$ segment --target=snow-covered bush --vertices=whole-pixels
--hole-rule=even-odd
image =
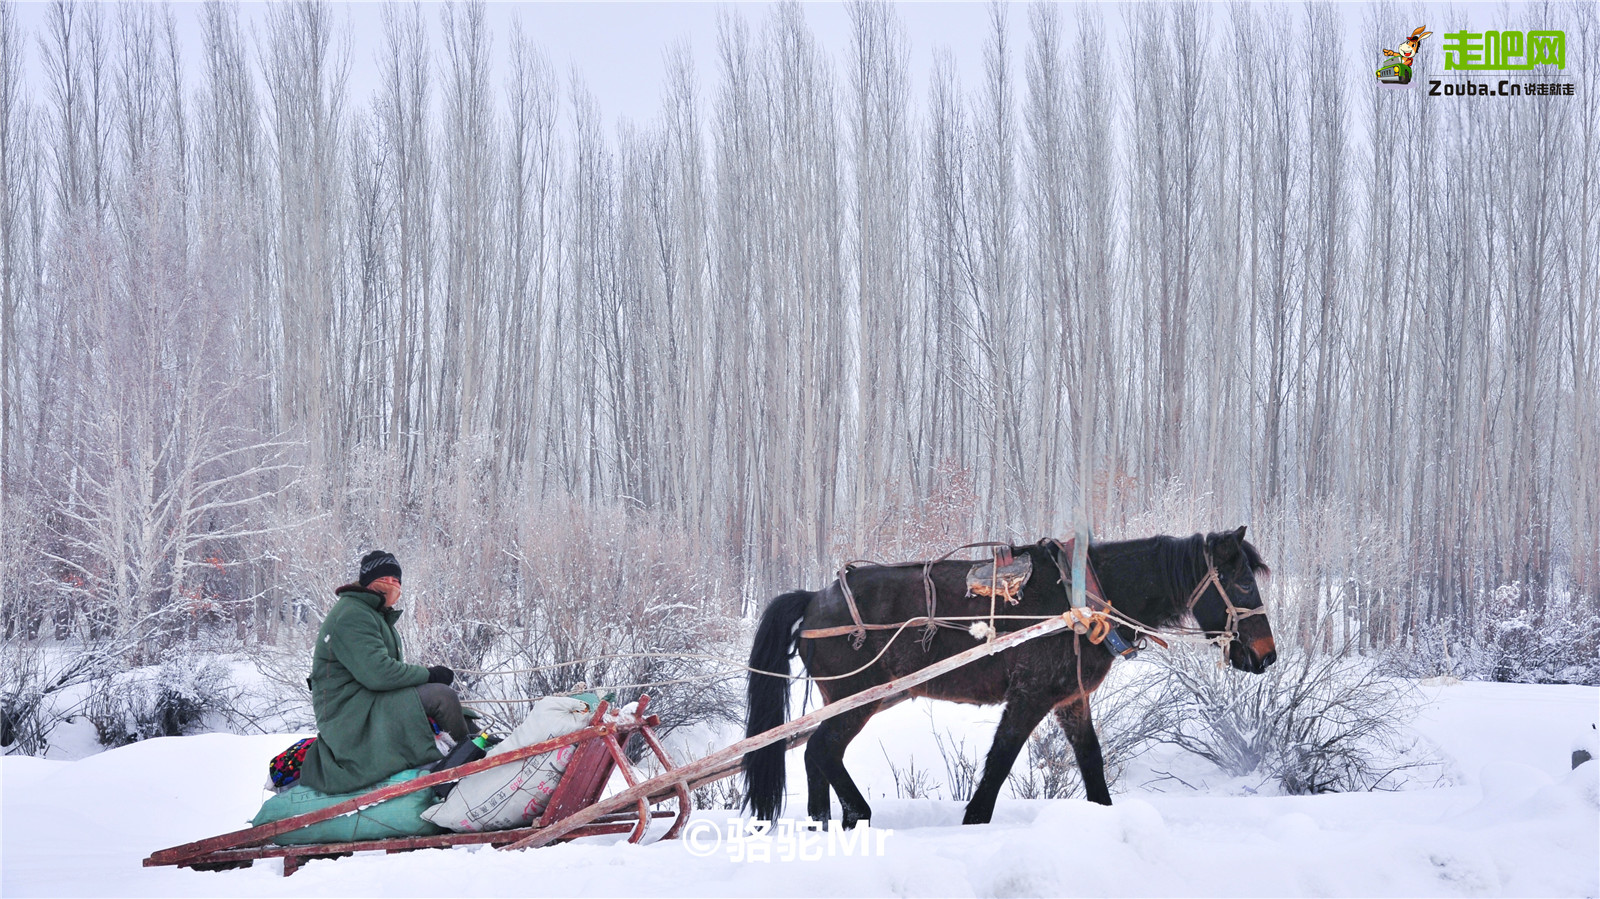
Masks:
[[[458,521],[451,544],[409,548],[401,560],[407,570],[408,623],[403,625],[409,661],[447,664],[461,672],[456,684],[466,698],[489,699],[480,706],[510,724],[524,707],[514,701],[567,692],[578,686],[616,693],[624,704],[647,692],[666,727],[675,728],[711,721],[739,721],[743,673],[706,657],[737,658],[744,654],[737,627],[738,582],[723,557],[662,516],[618,505],[530,499],[504,505],[496,517],[475,508],[483,534],[467,521]]]
[[[1497,587],[1481,601],[1479,621],[1451,626],[1436,624],[1420,626],[1415,635],[1390,648],[1383,656],[1383,669],[1395,675],[1420,678],[1446,675],[1464,679],[1527,683],[1562,683],[1600,685],[1600,616],[1593,603],[1566,589],[1553,589],[1537,597],[1518,583]]]
[[[178,736],[196,732],[213,713],[227,713],[235,704],[237,688],[232,684],[228,667],[217,659],[183,656],[168,661],[157,668],[132,671],[105,681],[89,700],[85,714],[93,725],[102,745],[113,747],[159,736]]]
[[[91,652],[47,652],[38,645],[22,641],[0,641],[0,745],[7,754],[42,755],[48,747],[51,731],[77,712],[79,689],[106,669],[107,659]]]
[[[1467,680],[1490,680],[1493,667],[1491,657],[1481,639],[1469,634],[1464,636],[1454,633],[1454,629],[1436,624],[1420,626],[1414,636],[1390,648],[1381,655],[1379,662],[1382,671],[1393,676],[1419,679],[1444,676]]]
[[[1292,652],[1261,676],[1245,676],[1217,665],[1215,652],[1178,648],[1155,657],[1165,674],[1151,710],[1160,718],[1157,739],[1204,758],[1234,777],[1255,775],[1289,793],[1300,794],[1395,788],[1397,772],[1423,764],[1403,728],[1419,706],[1413,687],[1361,659]]]
[[[1485,621],[1481,641],[1487,669],[1483,674],[1497,681],[1531,683],[1566,683],[1600,685],[1600,617],[1594,606],[1569,592],[1551,590],[1538,608],[1518,583],[1497,589],[1485,605]]]

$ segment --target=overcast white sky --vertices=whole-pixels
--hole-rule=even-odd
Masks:
[[[581,72],[610,124],[626,118],[642,122],[654,118],[660,106],[664,53],[678,41],[690,42],[705,104],[717,85],[716,21],[722,9],[745,18],[757,32],[773,5],[767,2],[630,2],[489,2],[488,9],[496,59],[504,59],[514,20],[553,63],[564,80],[575,70]],[[981,84],[984,46],[989,26],[987,1],[921,2],[895,3],[909,42],[913,103],[924,105],[934,51],[946,47],[953,55],[964,88],[971,92]],[[383,51],[382,1],[334,2],[336,14],[349,22],[351,65],[348,100],[363,106],[378,88],[376,57]],[[1488,2],[1408,5],[1434,33],[1427,46],[1437,54],[1446,30],[1520,27],[1516,22],[1533,4]],[[837,65],[843,63],[849,40],[849,19],[843,2],[803,2],[813,34]],[[1111,36],[1107,59],[1136,60],[1138,51],[1122,46],[1121,24],[1126,3],[1068,3],[1064,18],[1067,41],[1072,41],[1077,11],[1094,10],[1102,17]],[[19,23],[31,37],[27,70],[33,97],[43,99],[42,72],[37,56],[47,8],[45,0],[19,2]],[[183,51],[193,86],[199,86],[200,4],[196,2],[171,3],[186,42]],[[1009,10],[1014,76],[1020,88],[1027,35],[1027,2],[1012,2]],[[1346,25],[1346,52],[1357,58],[1366,39],[1362,24],[1368,3],[1337,4]],[[260,34],[266,3],[242,4],[248,33]],[[1212,8],[1214,40],[1224,37],[1226,8],[1220,1]],[[1295,19],[1305,15],[1300,2],[1262,4]],[[426,2],[424,15],[437,27],[440,2]],[[1382,60],[1377,48],[1369,48],[1373,67]],[[1364,82],[1364,67],[1350,77]],[[1397,46],[1405,36],[1402,31],[1388,46]]]
[[[575,68],[582,73],[607,118],[614,123],[623,116],[641,121],[654,117],[659,107],[665,51],[680,40],[690,42],[704,96],[716,85],[716,25],[719,9],[741,15],[757,30],[772,6],[765,2],[489,2],[488,9],[496,57],[503,58],[515,20],[565,77]],[[897,4],[910,44],[915,96],[921,101],[935,47],[949,47],[967,84],[981,77],[982,47],[988,25],[988,8],[984,2],[912,2]],[[363,104],[378,87],[375,58],[383,49],[381,2],[335,2],[338,16],[348,18],[352,38],[350,100]],[[816,38],[836,60],[842,60],[849,38],[848,17],[842,2],[810,2],[803,7]],[[194,78],[200,43],[200,3],[179,2],[172,5],[185,39],[184,56]],[[19,23],[31,37],[30,80],[38,80],[37,39],[42,34],[48,3],[32,0],[18,4]],[[1019,5],[1011,10],[1011,28],[1019,38],[1025,33],[1026,7]],[[265,4],[248,2],[242,8],[246,22],[263,22]],[[439,3],[425,3],[425,15],[437,24]]]

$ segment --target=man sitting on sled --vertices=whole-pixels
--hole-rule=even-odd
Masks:
[[[319,738],[309,746],[300,774],[301,784],[328,794],[348,793],[376,783],[405,769],[423,766],[440,758],[428,721],[430,717],[459,744],[470,735],[453,682],[454,672],[446,666],[424,666],[404,663],[400,640],[394,625],[401,613],[402,569],[394,556],[379,549],[361,558],[359,581],[336,589],[337,600],[318,631],[309,680]]]

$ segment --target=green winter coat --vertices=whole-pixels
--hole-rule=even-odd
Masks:
[[[317,634],[309,681],[319,738],[311,746],[302,765],[301,782],[314,789],[331,794],[351,792],[376,783],[403,770],[424,765],[440,757],[416,688],[429,680],[426,667],[403,662],[400,639],[394,625],[401,611],[383,609],[384,597],[354,584],[337,589],[338,598]]]

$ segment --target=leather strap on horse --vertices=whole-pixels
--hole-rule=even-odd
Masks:
[[[1252,609],[1243,609],[1234,604],[1221,582],[1210,547],[1206,546],[1205,551],[1207,571],[1190,595],[1186,608],[1192,614],[1194,608],[1207,589],[1214,586],[1227,611],[1227,628],[1218,636],[1219,645],[1234,640],[1237,634],[1237,624],[1243,619],[1257,615],[1266,615],[1265,605]]]
[[[902,628],[906,622],[891,624],[864,624],[847,579],[848,572],[858,565],[868,565],[879,567],[892,567],[881,563],[865,559],[848,561],[836,574],[852,620],[853,625],[803,630],[798,635],[803,638],[812,639],[848,634],[852,636],[852,648],[858,650],[863,647],[867,630]],[[936,593],[931,578],[931,569],[933,565],[947,560],[956,553],[967,549],[985,547],[994,548],[997,565],[1010,564],[1012,558],[1009,544],[995,541],[985,541],[959,546],[939,557],[921,563],[927,610],[926,617],[910,619],[912,623],[925,621],[923,633],[919,640],[925,652],[929,649],[939,623],[936,614]],[[912,562],[901,565],[914,565],[919,563]]]
[[[1069,608],[1064,615],[1073,631],[1082,636],[1086,636],[1092,644],[1100,644],[1112,630],[1113,624],[1103,611],[1078,608]]]

